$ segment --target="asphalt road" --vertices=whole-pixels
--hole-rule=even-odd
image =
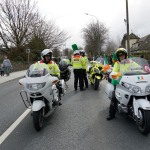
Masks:
[[[109,121],[105,121],[108,114],[109,101],[104,91],[106,81],[102,82],[99,90],[95,92],[91,85],[87,90],[80,92],[79,90],[74,92],[73,85],[73,77],[68,83],[69,87],[66,94],[62,99],[63,105],[57,108],[53,114],[44,121],[44,125],[43,129],[39,132],[35,131],[30,113],[26,117],[6,139],[0,146],[0,150],[103,150],[136,150],[145,150],[150,149],[150,136],[145,136],[140,133],[136,125],[129,117],[123,116],[117,114],[116,119]],[[0,85],[0,135],[2,135],[5,130],[26,110],[21,99],[19,95],[20,88],[18,84],[18,80],[14,80]]]

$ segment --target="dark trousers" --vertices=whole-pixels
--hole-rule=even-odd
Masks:
[[[109,109],[109,116],[114,117],[115,117],[116,112],[117,108],[117,103],[118,103],[116,98],[115,95],[115,91],[113,91],[112,96],[111,103]]]
[[[1,76],[4,76],[4,71],[1,71]]]
[[[86,69],[82,69],[83,82],[83,87],[84,85],[85,83],[85,85],[88,89],[88,81],[87,76]]]
[[[80,89],[83,89],[83,82],[82,69],[74,69],[74,88],[77,89],[78,81],[79,79],[79,83]]]

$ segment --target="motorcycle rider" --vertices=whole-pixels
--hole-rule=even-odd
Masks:
[[[82,69],[82,60],[78,50],[76,50],[75,49],[74,54],[72,57],[71,62],[72,67],[73,65],[74,79],[74,86],[75,92],[77,90],[78,80],[79,80],[80,91],[83,91],[84,90],[83,85]]]
[[[41,53],[41,58],[40,63],[44,63],[47,64],[48,67],[51,75],[54,76],[58,77],[59,80],[60,76],[60,71],[58,65],[53,61],[52,60],[52,49],[44,49]],[[61,88],[62,87],[58,86],[57,87],[61,94]],[[62,104],[59,100],[59,105],[63,105]]]
[[[114,72],[119,72],[124,70],[128,70],[127,69],[129,65],[130,64],[120,64],[121,61],[127,58],[127,50],[123,48],[120,48],[116,50],[116,56],[118,60],[119,61],[115,62],[112,73],[111,74]],[[108,115],[107,120],[111,120],[115,118],[115,116],[117,108],[117,100],[114,96],[111,100],[110,106],[109,109],[109,117]],[[114,94],[114,90],[113,92],[112,96]]]
[[[81,56],[82,64],[82,70],[83,82],[83,86],[85,82],[85,87],[88,88],[88,83],[87,74],[86,70],[87,70],[88,59],[86,55],[85,56],[85,51],[84,50],[80,50],[80,54],[82,57]]]

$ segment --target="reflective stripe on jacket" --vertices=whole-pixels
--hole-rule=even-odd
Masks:
[[[113,72],[119,72],[123,73],[131,70],[131,67],[138,67],[139,65],[137,63],[133,62],[133,61],[128,63],[122,64],[121,63],[117,61],[117,63],[116,61],[113,68]]]
[[[53,61],[51,61],[47,64],[46,65],[48,66],[50,74],[54,75],[58,75],[56,76],[60,77],[60,71],[58,65]],[[44,63],[41,59],[40,62],[40,63]]]
[[[82,69],[82,63],[81,56],[80,55],[76,55],[72,57],[71,62],[71,63],[73,67],[73,69]]]

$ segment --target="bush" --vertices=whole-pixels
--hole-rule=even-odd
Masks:
[[[24,62],[24,58],[20,56],[18,56],[14,58],[14,61]]]
[[[26,70],[29,68],[29,64],[25,63],[26,62],[16,61],[11,61],[13,68],[13,72],[19,71]]]

